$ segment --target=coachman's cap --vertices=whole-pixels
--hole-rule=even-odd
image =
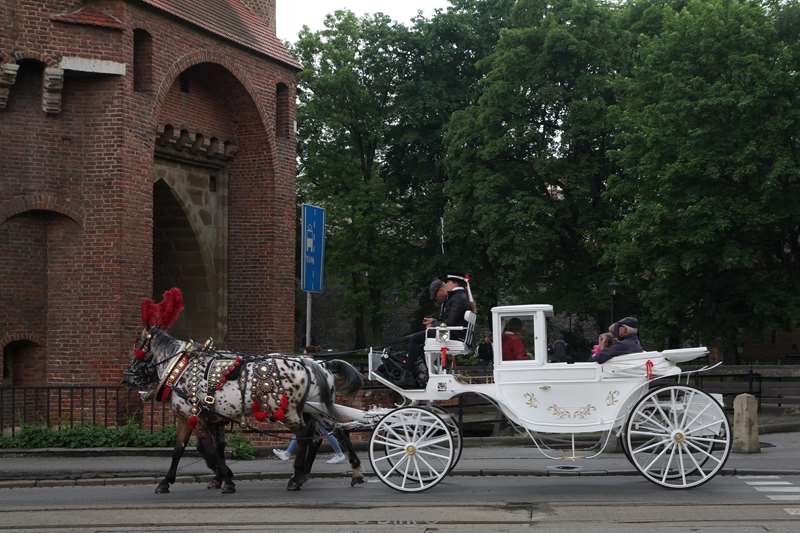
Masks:
[[[432,300],[435,299],[437,291],[444,285],[443,281],[437,278],[432,281],[429,287],[429,295]]]
[[[638,324],[638,319],[634,317],[625,317],[617,322],[618,325],[625,326],[633,328],[638,329],[639,325]]]

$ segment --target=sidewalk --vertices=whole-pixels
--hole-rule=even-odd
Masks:
[[[44,487],[77,485],[154,484],[166,473],[170,463],[171,449],[160,448],[151,450],[131,449],[42,450],[18,454],[8,451],[0,452],[0,488]],[[517,438],[504,439],[467,439],[461,460],[450,475],[473,476],[639,475],[622,453],[605,453],[594,459],[581,461],[552,461],[542,456],[534,446]],[[761,436],[762,448],[759,454],[731,454],[721,475],[800,475],[800,432],[767,434]],[[229,460],[229,465],[239,481],[266,479],[288,480],[292,470],[292,461],[282,462],[270,455],[252,460]],[[177,482],[205,482],[212,477],[201,457],[187,451],[180,464]],[[328,453],[321,453],[314,466],[313,477],[345,477],[350,468],[347,463],[333,465],[325,464]],[[363,448],[358,452],[366,475],[372,475],[367,452]],[[566,473],[552,468],[559,465],[579,469]]]

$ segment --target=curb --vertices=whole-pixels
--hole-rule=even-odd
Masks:
[[[82,457],[130,456],[169,457],[173,452],[173,447],[144,448],[121,447],[119,448],[62,448],[0,449],[0,457],[37,457],[41,456]],[[463,446],[468,448],[485,447],[510,447],[531,445],[530,439],[525,436],[496,436],[494,437],[465,437]],[[763,425],[759,427],[759,435],[800,432],[800,422],[786,422]],[[256,457],[272,457],[272,447],[257,447]],[[195,448],[187,448],[184,453],[184,457],[201,457]],[[365,451],[369,445],[367,441],[353,443],[356,450]],[[609,439],[609,449],[614,445],[614,439]],[[594,443],[596,439],[581,439]],[[321,450],[325,451],[328,444],[324,444]],[[610,450],[605,453],[619,453]]]
[[[163,473],[156,474],[145,474],[138,476],[112,477],[69,477],[61,478],[4,480],[0,481],[0,489],[29,488],[47,488],[72,486],[154,485],[163,477]],[[608,476],[633,477],[641,475],[637,470],[594,470],[567,472],[554,472],[550,470],[467,470],[454,472],[449,476],[462,477],[601,477]],[[721,476],[750,475],[773,475],[800,476],[800,470],[723,469],[717,474]],[[288,480],[289,473],[253,473],[236,475],[236,481]],[[207,483],[214,477],[210,475],[185,475],[176,477],[176,483]],[[310,479],[349,479],[351,473],[320,473],[312,475]],[[375,474],[371,472],[363,472],[366,478],[375,478]]]

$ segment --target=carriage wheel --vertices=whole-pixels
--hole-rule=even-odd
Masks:
[[[454,456],[447,473],[452,471],[460,459],[463,448],[463,441],[460,429],[455,419],[446,410],[434,405],[426,405],[424,409],[431,411],[442,419],[447,426],[453,439],[454,451]],[[417,478],[416,473],[409,473],[409,477],[414,480],[421,479],[426,483],[435,478],[435,474],[428,472],[423,472],[421,478]],[[386,446],[385,453],[390,457],[386,460],[393,466],[401,457],[392,455],[390,449]]]
[[[698,486],[708,481],[722,469],[729,455],[731,438],[729,425],[722,407],[709,395],[693,387],[678,385],[671,385],[652,391],[642,398],[633,408],[626,425],[625,440],[628,455],[635,468],[649,480],[663,487],[679,489]]]
[[[666,479],[672,479],[686,475],[690,475],[698,472],[698,468],[702,468],[709,459],[709,455],[700,454],[696,452],[695,457],[698,463],[697,467],[690,465],[690,469],[682,473],[675,469],[670,469]],[[659,447],[650,447],[650,445],[658,441],[657,437],[643,437],[634,439],[638,448],[644,450],[639,453],[644,454],[650,454],[651,458],[656,456],[660,451]],[[618,438],[619,444],[627,460],[635,467],[636,466],[628,448],[626,434],[621,432]],[[652,405],[644,408],[644,414],[649,417],[656,411],[655,407]],[[704,452],[710,452],[714,444],[713,442],[708,442],[704,445],[699,443],[699,448],[705,448]],[[647,462],[644,459],[639,462]]]
[[[437,406],[431,405],[430,409],[444,420],[448,427],[453,438],[454,444],[454,459],[449,468],[448,472],[451,472],[459,462],[463,451],[463,440],[461,430],[456,420],[446,411]]]
[[[373,470],[385,485],[403,492],[420,492],[431,488],[440,482],[448,472],[454,459],[454,440],[446,423],[437,415],[425,409],[414,407],[406,407],[390,412],[379,421],[372,433],[369,446],[369,457]]]

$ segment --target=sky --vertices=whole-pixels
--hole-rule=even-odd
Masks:
[[[435,9],[449,6],[448,0],[277,0],[277,35],[282,40],[293,42],[304,24],[315,30],[322,29],[325,16],[339,9],[349,9],[359,16],[365,13],[383,12],[399,22],[407,23],[420,9],[426,17],[432,15]]]

